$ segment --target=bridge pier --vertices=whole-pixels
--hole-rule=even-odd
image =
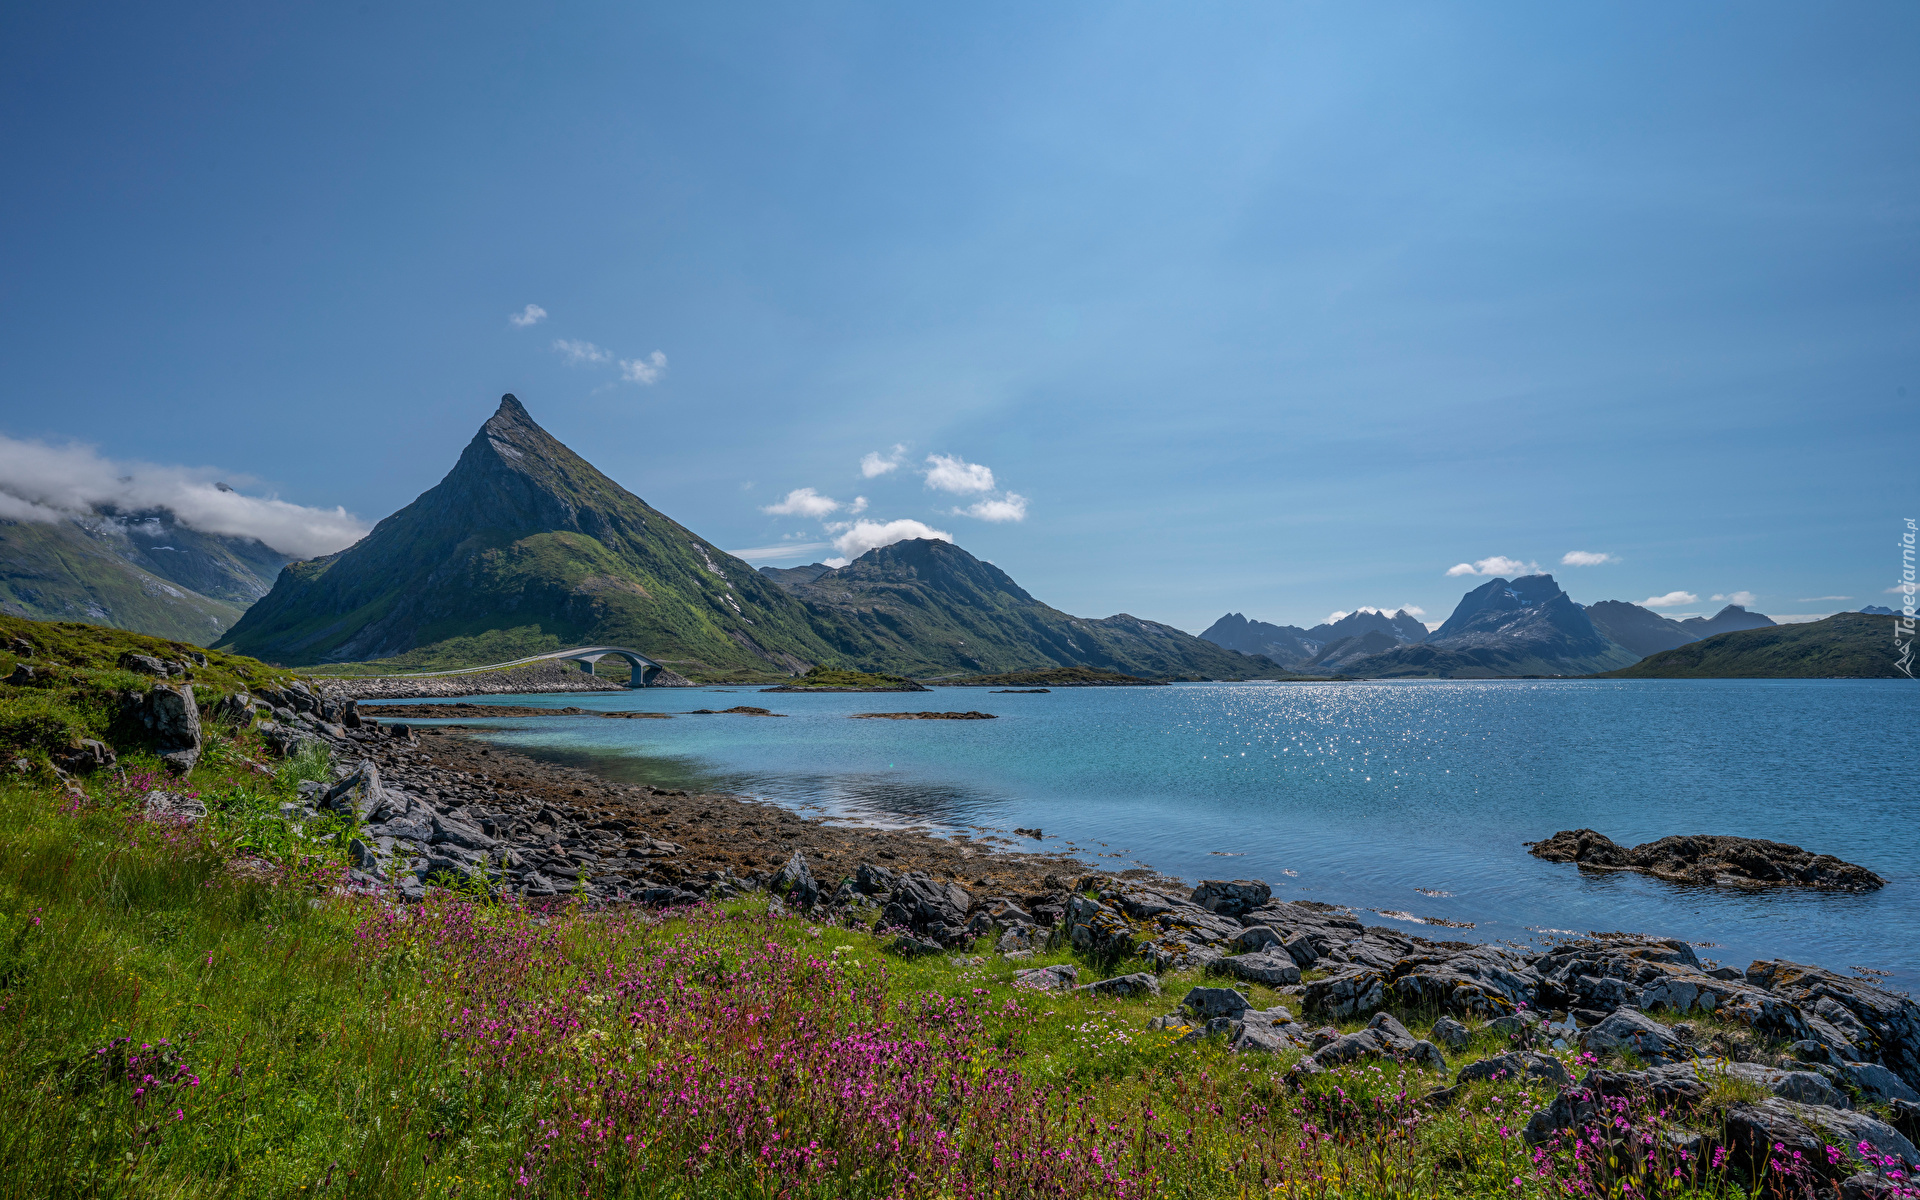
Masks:
[[[619,649],[608,649],[591,652],[568,659],[580,663],[588,675],[597,675],[596,665],[599,660],[610,654],[624,658],[630,666],[631,674],[628,687],[636,689],[651,686],[659,674],[664,670],[663,666],[639,655]]]

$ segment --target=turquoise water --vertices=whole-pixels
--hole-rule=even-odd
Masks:
[[[1048,849],[1070,848],[1115,870],[1143,863],[1176,876],[1265,878],[1282,897],[1322,900],[1390,914],[1367,920],[1438,938],[1525,941],[1547,931],[1627,930],[1668,934],[1705,944],[1701,954],[1738,967],[1760,956],[1887,971],[1896,987],[1920,987],[1920,871],[1914,863],[1920,799],[1914,780],[1920,690],[1900,681],[1426,681],[1305,686],[1211,684],[999,694],[969,688],[910,694],[758,694],[752,689],[657,689],[637,692],[476,698],[523,705],[674,712],[749,704],[791,715],[779,719],[721,715],[638,722],[542,718],[501,721],[489,736],[525,752],[629,781],[741,793],[870,821],[1046,831]],[[1522,843],[1585,826],[1628,844],[1677,833],[1724,833],[1786,841],[1866,865],[1890,881],[1876,894],[1750,893],[1683,887],[1632,875],[1593,875],[1531,858]],[[989,710],[994,722],[850,721],[850,712],[928,709]],[[1471,923],[1471,929],[1418,925],[1407,917]]]

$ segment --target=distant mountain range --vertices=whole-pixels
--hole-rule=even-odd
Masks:
[[[1073,617],[1035,600],[1003,572],[947,542],[915,540],[871,551],[837,571],[822,565],[757,572],[644,503],[551,436],[509,394],[444,479],[346,551],[288,566],[270,591],[228,632],[221,646],[285,665],[374,660],[409,665],[473,665],[584,644],[624,645],[651,654],[682,674],[710,679],[753,673],[799,673],[820,662],[894,674],[978,673],[1080,665],[1160,678],[1244,678],[1278,673],[1273,661],[1228,651],[1179,630],[1124,614],[1097,620]]]
[[[1819,621],[1780,626],[1770,625],[1722,633],[1653,655],[1632,666],[1609,673],[1609,677],[1628,678],[1911,678],[1897,668],[1898,648],[1894,638],[1896,620],[1891,614],[1841,613]]]
[[[1332,622],[1305,629],[1250,620],[1240,613],[1228,613],[1199,635],[1203,640],[1244,653],[1263,655],[1290,669],[1309,669],[1307,664],[1322,661],[1335,661],[1349,656],[1368,635],[1379,634],[1387,641],[1376,638],[1368,644],[1383,650],[1393,644],[1423,641],[1428,632],[1424,624],[1403,609],[1390,616],[1376,610],[1358,610]]]
[[[1447,621],[1431,633],[1404,610],[1390,618],[1377,612],[1355,612],[1338,623],[1308,630],[1251,620],[1229,612],[1199,636],[1244,653],[1255,648],[1290,669],[1311,674],[1340,674],[1371,678],[1490,678],[1529,675],[1582,675],[1621,669],[1647,656],[1726,632],[1775,626],[1770,618],[1730,604],[1712,617],[1674,621],[1639,605],[1607,600],[1584,608],[1571,600],[1549,574],[1509,579],[1497,578],[1467,593]]]
[[[180,523],[168,509],[153,508],[127,512],[101,507],[88,514],[52,521],[0,520],[0,611],[33,619],[77,621],[105,625],[202,645],[211,644],[239,619],[245,608],[269,592],[272,579],[290,559],[254,539],[203,534]]]

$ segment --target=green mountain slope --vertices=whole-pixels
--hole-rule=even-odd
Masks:
[[[510,394],[477,433],[446,478],[344,552],[290,565],[268,595],[253,606],[220,645],[284,665],[381,660],[407,665],[470,666],[584,644],[619,644],[642,650],[684,673],[799,672],[837,652],[821,634],[844,633],[821,621],[773,583],[647,505],[548,435]]]
[[[1271,677],[1281,673],[1272,660],[1228,650],[1174,628],[1123,614],[1101,619],[1077,618],[1037,601],[1004,572],[948,542],[916,538],[873,550],[846,566],[804,582],[787,575],[780,583],[818,615],[841,651],[865,669],[926,677],[955,672],[1000,673],[1047,667],[1087,666],[1143,677],[1189,679],[1237,679]]]
[[[1720,634],[1653,655],[1630,667],[1611,671],[1602,678],[1905,678],[1906,674],[1896,668],[1895,617],[1843,612],[1817,622],[1763,627]]]
[[[267,594],[280,570],[292,559],[255,539],[203,533],[185,526],[165,507],[126,512],[109,509],[98,510],[95,519],[77,523],[92,539],[132,565],[168,581],[242,610]]]
[[[55,522],[0,521],[0,611],[19,617],[103,625],[200,645],[209,645],[240,618],[241,607],[202,594],[128,560],[125,534],[91,529],[72,519]]]

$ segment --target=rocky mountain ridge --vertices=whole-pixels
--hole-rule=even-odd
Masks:
[[[861,669],[936,678],[942,674],[988,674],[1054,667],[1090,667],[1150,678],[1241,679],[1276,674],[1279,666],[1267,658],[1235,653],[1172,627],[1125,614],[1098,619],[1075,617],[1038,601],[997,566],[982,561],[953,543],[929,539],[910,539],[867,552],[853,562],[805,581],[792,571],[780,577],[780,585],[813,611],[832,616],[836,627],[859,631],[863,639],[841,642],[839,649]]]

